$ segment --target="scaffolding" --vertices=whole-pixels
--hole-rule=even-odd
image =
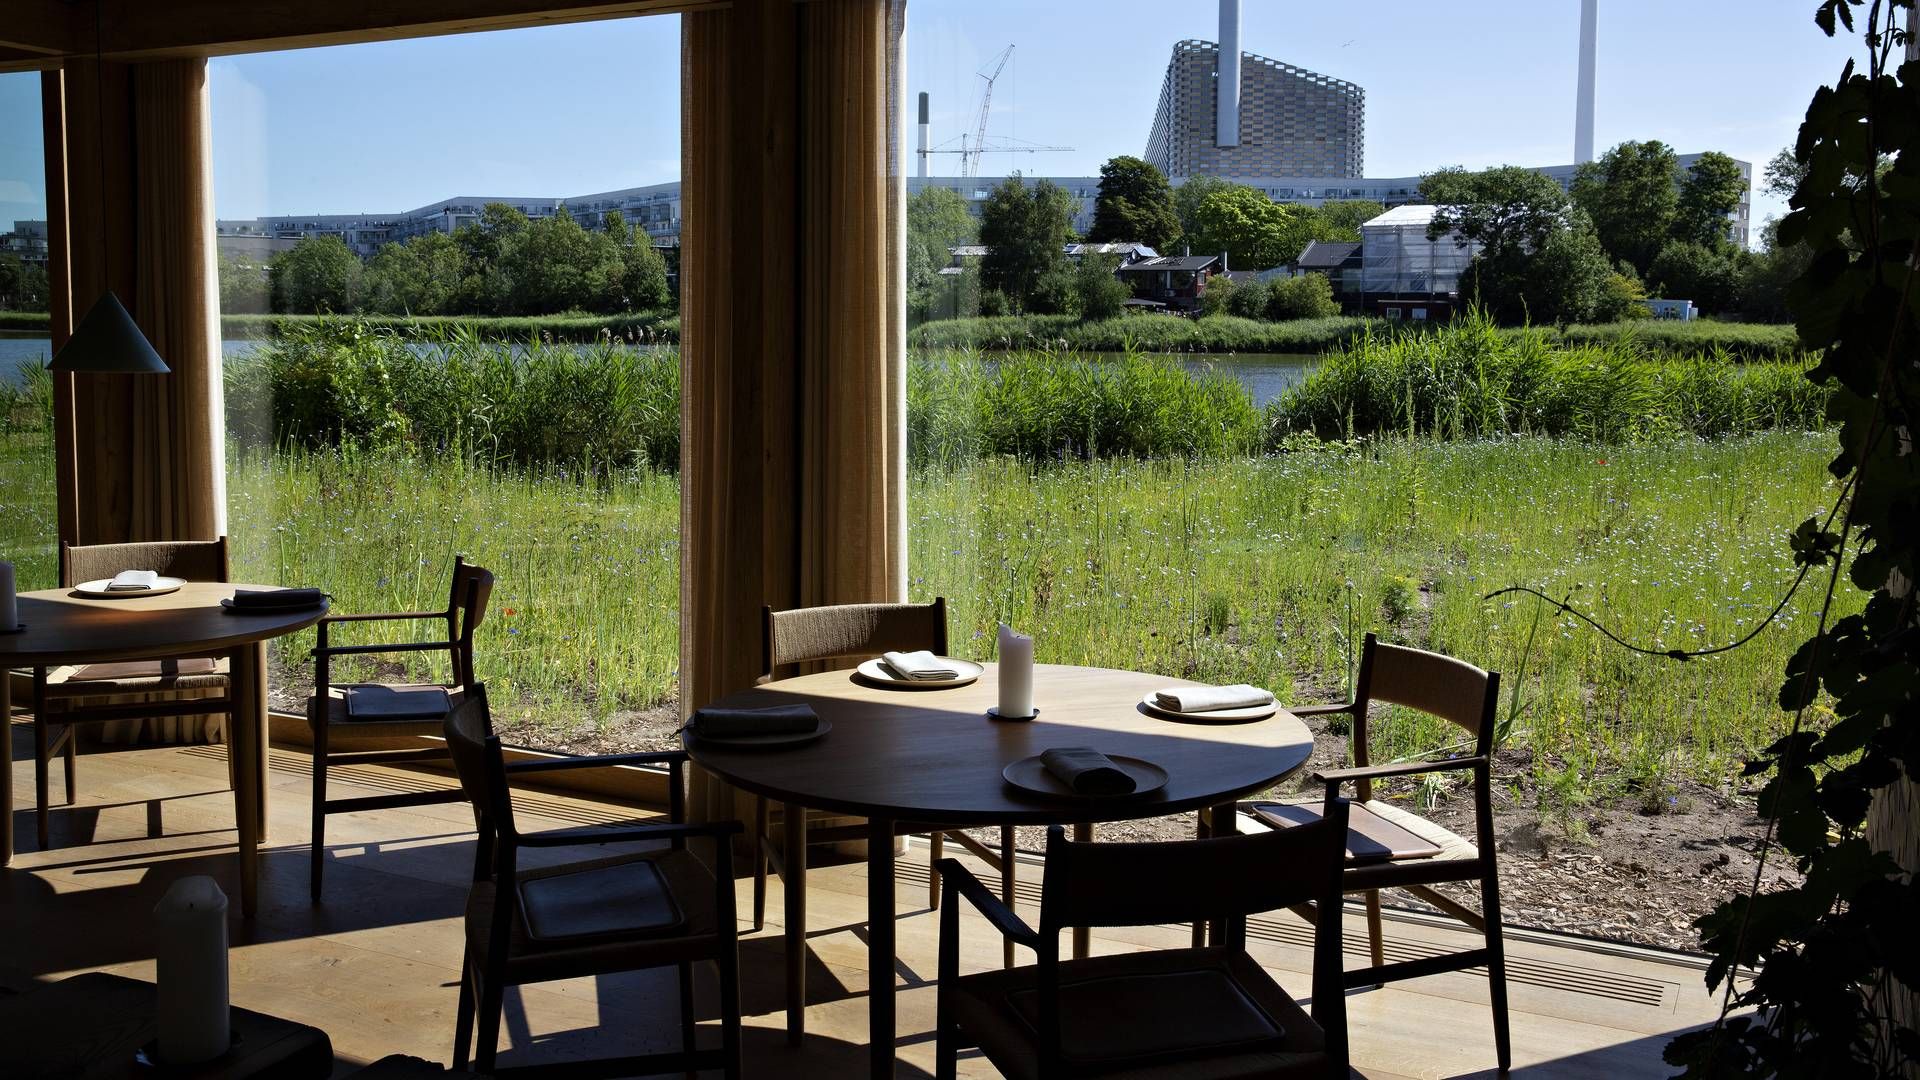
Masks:
[[[1403,205],[1362,223],[1362,255],[1361,288],[1366,298],[1450,296],[1458,292],[1460,278],[1480,247],[1475,243],[1460,244],[1457,234],[1452,232],[1430,239],[1427,230],[1438,207],[1427,205]]]

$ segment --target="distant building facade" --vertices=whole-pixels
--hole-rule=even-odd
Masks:
[[[1221,48],[1215,42],[1184,40],[1174,44],[1143,156],[1169,176],[1304,176],[1358,178],[1364,171],[1364,90],[1357,85],[1252,53],[1241,53],[1241,87],[1237,146],[1216,145],[1217,82]]]
[[[18,258],[25,264],[45,267],[48,260],[48,222],[44,220],[14,220],[12,231],[0,234],[0,251]]]

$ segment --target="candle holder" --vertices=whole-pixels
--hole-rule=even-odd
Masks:
[[[1009,716],[1002,714],[998,707],[988,707],[987,714],[993,720],[1007,722],[1029,722],[1035,719],[1039,714],[1040,710],[1036,707],[1030,715],[1022,716]]]

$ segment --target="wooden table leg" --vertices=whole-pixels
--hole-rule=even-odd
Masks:
[[[254,693],[259,723],[256,729],[258,736],[256,741],[258,768],[258,839],[261,844],[269,839],[269,798],[271,789],[268,782],[269,770],[270,728],[268,694],[268,645],[263,641],[251,646],[255,653],[255,669],[258,674]]]
[[[0,667],[0,866],[10,864],[14,849],[14,820],[12,767],[11,674],[4,667]]]
[[[264,682],[260,648],[244,645],[232,653],[230,685],[234,708],[227,746],[234,765],[235,814],[238,833],[242,915],[251,919],[256,913],[258,904],[258,855],[264,780],[265,705]]]
[[[1229,803],[1211,808],[1209,815],[1209,836],[1215,838],[1238,834],[1237,811],[1234,804]],[[1224,945],[1228,937],[1228,927],[1220,920],[1213,920],[1209,926],[1209,943],[1216,946]]]
[[[876,1080],[894,1076],[896,1025],[894,971],[896,960],[894,822],[884,819],[870,819],[868,832],[869,892],[868,898],[870,1045],[870,1076]]]
[[[1072,959],[1082,959],[1088,956],[1090,952],[1091,933],[1089,927],[1077,926],[1072,929]],[[1093,830],[1091,823],[1074,823],[1072,837],[1075,843],[1091,843]]]
[[[789,802],[783,804],[783,840],[781,858],[785,921],[784,934],[787,1010],[787,1034],[790,1045],[799,1045],[804,1035],[806,999],[806,870],[807,864],[806,809],[798,804]]]

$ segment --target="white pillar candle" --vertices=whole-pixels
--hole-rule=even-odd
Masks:
[[[1024,719],[1034,715],[1033,694],[1033,638],[1015,631],[1005,624],[1000,624],[998,634],[998,650],[999,716],[1008,719]]]
[[[10,562],[0,560],[0,632],[8,632],[14,630],[19,624],[14,565]]]
[[[227,898],[212,877],[197,875],[176,880],[154,909],[157,935],[156,961],[158,1053],[164,1065],[183,1065],[204,1062],[223,1055],[230,1049],[227,923]]]

